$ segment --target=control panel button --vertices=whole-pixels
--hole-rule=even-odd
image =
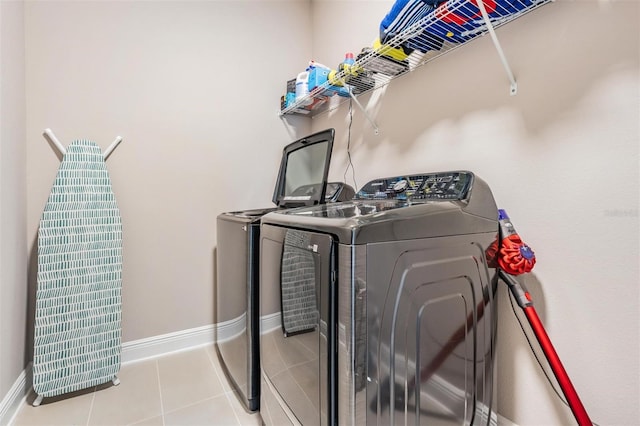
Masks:
[[[397,181],[393,186],[392,188],[394,192],[398,193],[402,192],[406,190],[408,186],[408,182],[406,179],[402,179],[402,180]]]
[[[454,172],[429,173],[414,175],[409,175],[378,179],[369,182],[359,191],[355,199],[394,199],[399,200],[427,202],[435,200],[463,200],[467,198],[473,179],[473,173],[462,171],[452,171]]]

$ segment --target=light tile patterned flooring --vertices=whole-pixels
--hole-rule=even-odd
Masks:
[[[121,382],[118,386],[108,384],[56,398],[45,398],[39,407],[31,406],[36,395],[30,394],[12,421],[11,426],[36,425],[104,425],[108,426],[125,425],[156,426],[231,425],[253,426],[262,424],[259,415],[246,412],[230,387],[221,369],[214,347],[210,345],[149,360],[124,364],[118,376]]]

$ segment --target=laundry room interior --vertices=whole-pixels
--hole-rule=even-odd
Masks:
[[[456,201],[416,200],[419,205],[455,205],[463,211],[465,226],[484,214],[469,210],[478,202],[490,204],[491,220],[483,234],[498,236],[497,208],[506,211],[519,236],[535,254],[535,267],[506,282],[481,252],[459,254],[478,263],[484,287],[464,302],[461,327],[470,308],[473,325],[463,329],[463,340],[482,361],[472,359],[461,372],[466,384],[441,391],[464,401],[445,414],[420,411],[420,401],[398,408],[398,398],[411,396],[407,386],[386,385],[397,408],[371,402],[370,386],[383,386],[370,352],[343,352],[365,356],[362,397],[345,393],[359,382],[358,370],[344,385],[341,367],[352,368],[342,357],[338,302],[342,277],[353,284],[361,272],[352,258],[353,276],[340,267],[330,272],[327,321],[339,321],[327,330],[322,312],[314,333],[287,332],[286,318],[275,319],[281,342],[320,337],[319,371],[334,378],[319,386],[317,422],[302,420],[282,395],[272,401],[292,424],[396,424],[411,409],[418,424],[513,424],[521,426],[587,424],[575,413],[575,401],[596,425],[637,425],[640,421],[640,120],[640,3],[634,0],[485,0],[475,17],[484,31],[439,53],[437,47],[380,85],[355,94],[344,79],[333,80],[335,93],[314,98],[317,106],[286,98],[298,76],[313,66],[337,71],[339,76],[368,76],[361,70],[345,71],[345,60],[386,56],[375,51],[383,20],[393,9],[395,0],[99,1],[0,0],[0,424],[224,424],[282,424],[273,411],[247,409],[221,363],[219,343],[240,333],[234,327],[247,313],[234,289],[222,297],[221,267],[247,273],[247,253],[221,258],[220,214],[260,209],[279,210],[275,200],[288,146],[319,134],[331,140],[323,186],[312,204],[324,204],[329,195],[327,182],[344,184],[345,193],[330,202],[338,206],[363,206],[368,182],[425,183],[432,179],[469,179]],[[55,141],[68,149],[75,140],[92,140],[104,154],[115,143],[105,163],[122,222],[121,301],[118,358],[119,380],[43,400],[39,407],[33,390],[39,290],[39,229],[63,156]],[[416,220],[428,248],[428,227],[450,227],[443,217],[454,208],[433,214],[434,226],[398,209],[387,212],[398,258],[418,246],[400,244],[414,238],[401,223]],[[512,292],[515,281],[525,289],[566,375],[560,379]],[[349,247],[358,255],[358,239],[313,227],[314,234],[332,235],[327,255],[334,259]],[[504,2],[532,5],[513,19],[486,25],[492,10]],[[389,276],[397,263],[370,259],[365,281],[372,286],[376,267]],[[264,287],[253,303],[286,303],[278,288]],[[215,372],[216,385],[182,383],[197,378],[196,365]],[[284,224],[276,212],[251,221],[259,227],[267,216],[271,232]],[[456,347],[437,375],[444,377],[461,349]],[[449,0],[435,3],[431,10],[454,2],[478,8],[476,0]],[[477,297],[491,297],[484,313],[476,311]],[[290,228],[298,232],[313,221],[304,216]],[[261,252],[251,273],[267,272]],[[567,380],[579,398],[560,391]],[[259,327],[272,320],[274,316],[258,315]],[[179,356],[189,356],[191,366],[174,362]],[[179,396],[197,391],[200,395],[187,402]],[[382,246],[371,238],[367,254]],[[358,342],[357,326],[346,324]],[[346,416],[343,403],[357,414]],[[162,383],[180,383],[168,391]]]

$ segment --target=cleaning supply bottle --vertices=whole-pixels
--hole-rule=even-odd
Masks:
[[[329,74],[328,75],[328,79],[331,85],[341,87],[345,84],[344,83],[343,79],[336,78],[337,74],[338,74],[338,70],[330,70]]]
[[[347,79],[351,74],[356,75],[352,72],[354,71],[353,66],[355,62],[353,53],[347,51],[344,61],[339,64],[337,70],[331,70],[329,74],[329,79],[331,84],[337,86],[342,87]],[[337,74],[343,72],[343,78],[336,78]]]
[[[355,62],[354,58],[354,54],[351,52],[346,52],[344,61],[340,64],[339,69],[341,71],[343,71],[348,75],[352,73],[352,68]]]
[[[309,75],[309,70],[304,71],[299,73],[296,79],[296,92],[295,90],[296,98],[296,102],[301,102],[301,105],[305,106],[310,105],[313,101],[308,97],[309,93],[308,83]],[[307,97],[307,99],[303,98]]]

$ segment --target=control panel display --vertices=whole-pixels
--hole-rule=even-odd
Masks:
[[[448,200],[462,200],[466,199],[473,180],[473,173],[464,171],[433,173],[376,179],[367,183],[356,195],[355,199],[366,200],[394,199],[398,200],[417,201]]]

